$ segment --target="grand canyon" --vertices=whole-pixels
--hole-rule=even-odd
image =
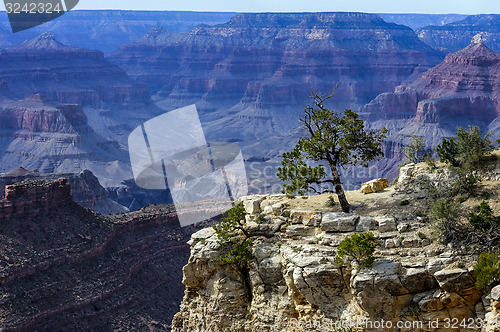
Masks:
[[[110,331],[227,331],[285,330],[268,325],[270,321],[302,317],[362,317],[398,319],[409,301],[414,301],[428,319],[450,317],[450,311],[465,319],[495,314],[498,307],[483,305],[480,298],[489,295],[488,303],[500,301],[499,294],[482,294],[472,286],[474,276],[467,270],[473,258],[446,246],[430,244],[417,232],[430,233],[417,207],[423,197],[421,192],[408,194],[405,186],[416,186],[411,172],[431,172],[417,167],[406,176],[403,171],[404,151],[415,137],[422,138],[424,149],[430,152],[445,138],[453,137],[458,127],[478,126],[483,133],[490,132],[492,141],[500,139],[500,15],[353,13],[251,13],[84,10],[67,12],[62,18],[13,35],[5,15],[0,18],[0,187],[4,196],[0,203],[0,284],[2,288],[0,329],[7,331]],[[129,153],[129,134],[147,122],[170,111],[194,104],[207,142],[233,142],[241,148],[251,196],[244,198],[248,224],[259,234],[279,222],[280,210],[292,205],[288,223],[279,233],[282,249],[269,237],[260,237],[254,249],[257,265],[252,265],[248,281],[219,260],[218,242],[212,228],[204,228],[220,221],[220,216],[189,227],[180,226],[169,190],[143,189],[135,183]],[[302,206],[279,194],[283,184],[275,177],[284,152],[290,151],[305,132],[297,118],[312,101],[311,91],[334,95],[326,105],[340,112],[347,108],[357,112],[368,130],[389,129],[382,146],[384,157],[365,168],[355,167],[343,170],[343,184],[350,192],[358,191],[362,183],[377,177],[399,183],[368,212],[369,199],[358,199],[355,213],[342,216],[313,204]],[[379,260],[373,271],[360,272],[326,264],[345,235],[369,230],[376,232]],[[488,188],[498,189],[498,164],[492,163],[482,176]],[[215,211],[218,206],[195,201],[187,209]],[[328,223],[341,223],[354,220],[347,230],[329,229]],[[446,268],[455,260],[465,261],[458,274]],[[449,181],[448,173],[428,175],[436,181]],[[226,322],[219,322],[217,316],[227,311],[232,313]],[[398,204],[410,199],[411,213]],[[397,206],[398,215],[385,205],[386,201]],[[335,310],[325,306],[330,301],[339,301]],[[386,305],[370,299],[372,295],[386,300]],[[377,311],[382,304],[395,314]],[[449,305],[444,294],[458,298]],[[280,303],[278,292],[289,294]],[[266,222],[255,222],[261,213]],[[397,279],[394,290],[387,285]],[[405,257],[417,257],[415,264]]]

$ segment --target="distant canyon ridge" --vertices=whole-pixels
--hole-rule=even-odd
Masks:
[[[0,31],[0,143],[0,172],[8,172],[20,166],[48,173],[80,172],[89,168],[114,198],[118,192],[128,191],[126,207],[135,199],[135,208],[139,206],[139,188],[134,188],[128,155],[127,138],[130,131],[145,121],[178,107],[196,103],[207,140],[235,142],[242,148],[253,190],[266,191],[277,183],[271,175],[279,164],[281,153],[291,149],[301,134],[297,118],[308,103],[310,88],[325,94],[336,88],[331,107],[340,110],[348,108],[361,112],[371,128],[389,127],[391,134],[385,148],[387,158],[376,165],[379,176],[391,175],[400,156],[398,152],[412,134],[423,136],[431,147],[440,138],[452,135],[454,126],[469,123],[471,116],[484,130],[496,130],[498,121],[497,84],[500,15],[450,16],[433,16],[350,13],[278,13],[248,14],[222,13],[153,13],[149,16],[142,12],[76,11],[48,25],[15,37],[4,29]],[[486,39],[478,46],[468,46],[473,36],[479,33]],[[354,173],[348,183],[354,187],[366,179]],[[158,193],[141,193],[141,204]],[[416,31],[409,27],[389,21],[411,25]]]

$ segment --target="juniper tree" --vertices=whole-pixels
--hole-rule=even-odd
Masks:
[[[300,139],[293,150],[282,154],[282,167],[278,168],[277,176],[283,181],[289,182],[284,185],[283,192],[290,195],[295,194],[303,195],[307,192],[315,192],[328,191],[332,186],[338,197],[343,212],[349,212],[350,206],[345,195],[341,180],[340,167],[360,164],[364,167],[368,167],[368,162],[383,156],[381,145],[387,131],[385,128],[379,131],[366,131],[363,120],[359,119],[358,114],[350,109],[346,109],[342,112],[332,111],[324,106],[325,101],[333,97],[333,93],[325,97],[312,91],[311,95],[314,100],[314,106],[308,106],[304,109],[304,113],[299,119],[307,134]],[[312,161],[316,166],[308,165],[307,160]],[[327,166],[331,173],[325,170]]]

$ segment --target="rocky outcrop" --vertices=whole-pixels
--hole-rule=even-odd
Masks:
[[[181,268],[189,256],[189,248],[185,243],[195,228],[181,228],[178,223],[173,206],[156,206],[133,213],[104,217],[74,203],[71,198],[69,184],[63,179],[52,181],[30,181],[7,187],[6,198],[0,202],[3,208],[0,214],[0,282],[3,297],[0,301],[0,327],[3,331],[60,330],[94,331],[99,330],[168,330],[171,318],[177,309],[182,295]]]
[[[0,193],[4,192],[6,186],[12,185],[21,182],[38,180],[51,181],[61,178],[65,178],[70,186],[73,200],[80,205],[102,214],[112,214],[125,212],[129,210],[109,198],[107,191],[101,186],[97,178],[88,169],[78,174],[72,173],[42,173],[29,171],[21,167],[7,173],[0,173]]]
[[[66,179],[61,178],[54,182],[40,181],[28,181],[5,186],[5,192],[4,197],[0,202],[0,221],[3,222],[10,220],[12,218],[28,218],[33,217],[39,214],[47,214],[50,210],[55,208],[62,204],[66,204],[72,200],[70,192],[70,187]]]
[[[475,34],[481,34],[487,38],[487,46],[496,52],[500,52],[500,15],[496,14],[481,14],[479,15],[470,15],[463,19],[440,26],[434,24],[418,29],[417,33],[420,39],[429,45],[437,49],[447,52],[454,52],[466,47]]]
[[[380,179],[375,179],[362,184],[360,190],[361,193],[368,194],[378,192],[383,190],[388,187],[389,187],[389,180],[385,178],[378,178]]]
[[[459,321],[484,317],[491,310],[480,291],[475,288],[470,257],[457,254],[445,246],[434,243],[425,235],[426,227],[420,220],[406,221],[387,216],[372,217],[349,214],[314,211],[291,211],[290,221],[274,236],[254,237],[252,252],[254,256],[246,273],[220,261],[224,253],[212,228],[194,233],[190,241],[191,256],[183,271],[183,280],[186,290],[180,311],[174,316],[172,331],[223,331],[227,330],[248,331],[296,331],[300,327],[318,330],[343,326],[357,327],[364,331],[420,331],[445,330],[445,321],[455,318]],[[376,243],[375,262],[371,267],[361,269],[340,265],[336,259],[337,246],[347,236],[359,231],[373,231]],[[270,232],[281,220],[273,211],[275,206],[283,206],[284,196],[270,196],[246,198],[247,211],[265,211],[258,224],[248,217],[246,225],[249,232]]]

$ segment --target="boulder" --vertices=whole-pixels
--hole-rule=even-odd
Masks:
[[[324,213],[321,223],[321,229],[325,232],[351,232],[355,231],[357,222],[359,221],[360,217],[356,215],[345,214],[335,213]]]
[[[415,164],[411,163],[401,167],[399,173],[398,182],[400,183],[407,179],[411,178],[413,174],[413,172],[415,168]]]
[[[361,216],[357,225],[356,226],[356,231],[359,232],[365,232],[375,230],[379,227],[376,221],[373,217],[363,216]]]
[[[391,217],[376,217],[375,220],[376,220],[378,224],[379,230],[381,233],[395,231],[397,230],[396,226],[395,219]]]
[[[360,192],[364,194],[366,194],[378,192],[383,190],[388,187],[389,187],[389,180],[385,178],[378,178],[380,179],[375,179],[362,184],[361,187]]]
[[[299,224],[301,223],[307,226],[316,226],[321,222],[322,214],[321,212],[308,210],[292,210],[291,213],[290,217],[292,222],[292,224]]]
[[[246,213],[251,214],[255,214],[261,212],[260,205],[260,204],[265,197],[266,196],[256,195],[250,195],[252,196],[247,196],[240,198],[243,203]]]

